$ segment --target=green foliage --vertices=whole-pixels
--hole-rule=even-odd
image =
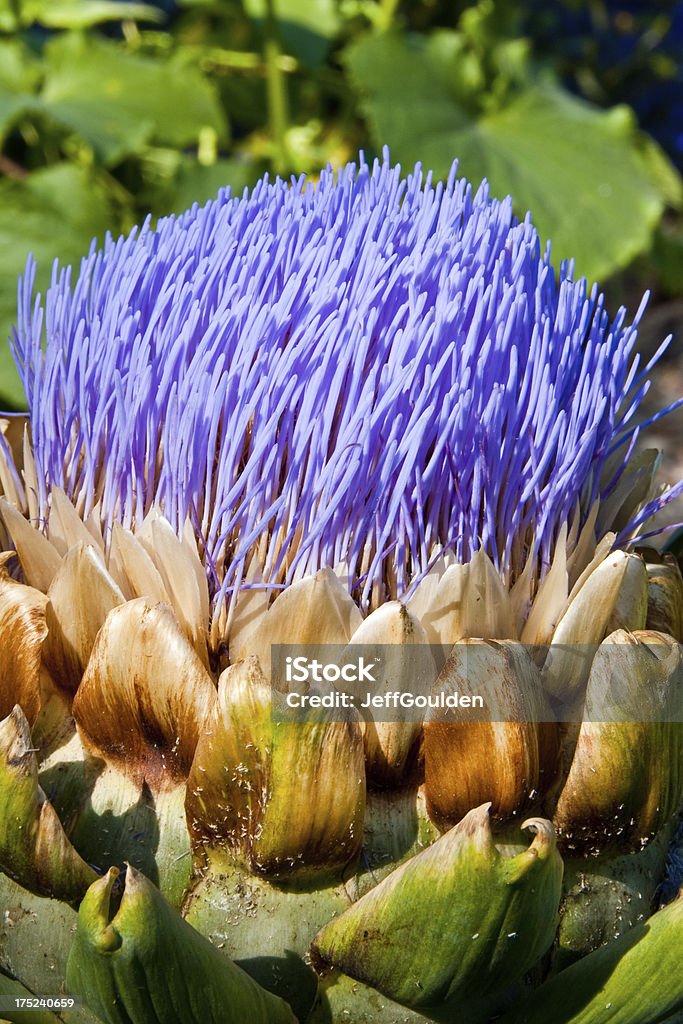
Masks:
[[[16,9],[16,23],[20,26],[26,26],[37,22],[46,27],[60,29],[70,29],[85,28],[111,21],[119,21],[123,18],[142,19],[149,21],[162,21],[160,13],[155,7],[140,3],[120,3],[109,0],[91,0],[87,3],[83,3],[79,0],[25,0],[18,4],[9,3],[3,6]]]
[[[361,97],[375,143],[387,140],[393,156],[409,167],[419,160],[439,176],[446,176],[456,153],[460,171],[474,183],[486,177],[495,195],[511,194],[518,212],[531,211],[542,238],[552,239],[555,260],[574,257],[580,272],[591,278],[603,277],[626,264],[647,247],[666,203],[657,177],[642,153],[636,128],[628,111],[617,107],[606,113],[566,94],[555,85],[527,79],[512,91],[510,79],[497,78],[501,104],[481,113],[475,109],[476,93],[484,85],[485,70],[473,60],[469,65],[459,59],[465,50],[462,35],[443,32],[428,37],[388,35],[365,37],[350,47],[345,59]]]
[[[18,116],[29,109],[33,101],[33,95],[39,80],[39,73],[36,63],[32,60],[18,40],[0,40],[0,140],[3,140]]]
[[[46,48],[44,85],[40,102],[55,122],[63,124],[93,149],[96,159],[106,166],[118,164],[124,157],[142,152],[151,143],[181,147],[197,144],[202,130],[213,130],[220,141],[224,141],[227,131],[225,118],[210,84],[193,68],[177,58],[161,61],[128,54],[115,44],[74,34],[67,34],[56,39]]]
[[[95,159],[106,167],[118,164],[124,157],[142,153],[151,142],[180,147],[196,144],[202,130],[211,129],[222,142],[227,134],[226,120],[213,87],[197,70],[177,57],[161,60],[130,54],[117,43],[72,32],[58,35],[46,44],[40,65],[15,41],[0,44],[0,132],[7,132],[21,115],[32,114],[75,134],[80,141],[92,149]]]
[[[318,67],[326,58],[333,40],[340,30],[340,20],[334,0],[280,0],[277,4],[277,15],[281,39],[288,52],[302,61],[310,68]],[[257,25],[261,25],[266,21],[268,4],[267,0],[244,0],[244,7],[247,14]]]
[[[116,220],[116,213],[105,178],[69,163],[62,162],[54,166],[33,172],[22,181],[0,180],[0,322],[9,327],[15,317],[17,279],[24,269],[28,254],[32,252],[39,264],[38,287],[43,289],[48,285],[53,261],[57,253],[63,263],[77,263],[87,253],[92,237],[102,236]],[[16,407],[21,405],[23,396],[8,345],[0,347],[0,375],[2,399]]]
[[[157,217],[209,199],[225,184],[239,194],[266,170],[286,174],[314,173],[328,161],[338,166],[364,149],[369,155],[389,144],[393,158],[446,175],[454,158],[475,185],[486,176],[495,195],[511,194],[519,216],[530,210],[543,238],[552,240],[554,258],[575,257],[577,273],[605,279],[638,258],[637,266],[662,281],[668,293],[679,294],[680,232],[670,211],[681,205],[681,178],[662,151],[622,105],[605,110],[569,95],[546,59],[540,68],[517,5],[508,0],[413,5],[397,0],[162,0],[152,3],[118,3],[111,0],[0,0],[0,339],[8,335],[14,314],[17,277],[30,250],[38,258],[44,287],[53,257],[77,262],[94,236],[125,231],[150,212]],[[0,341],[0,407],[23,402],[8,348]],[[668,207],[669,226],[664,234],[657,228]]]

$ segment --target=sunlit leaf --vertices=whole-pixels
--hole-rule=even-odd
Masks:
[[[50,28],[84,28],[111,21],[120,21],[124,19],[152,21],[163,21],[163,14],[152,6],[140,3],[119,3],[114,0],[27,0],[21,6],[21,20],[25,24],[37,23]]]
[[[35,59],[31,57],[18,40],[2,40],[0,44],[0,141],[21,114],[30,109],[34,101],[34,92],[37,85],[39,75]]]
[[[646,249],[672,190],[669,167],[666,190],[663,195],[661,167],[654,173],[652,156],[644,157],[632,116],[624,107],[604,112],[548,84],[531,82],[500,110],[479,116],[459,104],[442,32],[438,37],[365,36],[346,51],[347,64],[367,117],[376,146],[389,144],[393,157],[408,166],[418,161],[443,177],[457,157],[461,173],[475,183],[486,176],[495,195],[511,194],[520,216],[530,209],[542,239],[552,239],[555,261],[574,256],[578,271],[590,278],[607,276]]]
[[[219,189],[230,186],[233,195],[240,196],[245,188],[253,185],[258,178],[261,168],[255,165],[251,165],[235,160],[221,160],[212,165],[206,166],[187,160],[181,166],[175,179],[164,196],[164,211],[180,213],[192,206],[195,201],[201,205],[215,197]]]
[[[58,256],[62,262],[78,262],[87,252],[91,239],[95,236],[102,237],[108,228],[116,229],[115,214],[107,194],[99,181],[84,171],[69,164],[61,164],[32,174],[21,182],[0,181],[0,407],[23,406],[23,394],[14,366],[7,340],[16,314],[16,293],[18,276],[23,271],[28,253],[32,252],[39,263],[38,285],[43,290],[48,283],[53,259]]]
[[[680,295],[683,283],[683,224],[665,225],[656,233],[651,256],[654,267],[657,272],[660,286],[670,296]]]
[[[47,73],[42,98],[44,108],[54,119],[73,131],[92,147],[97,157],[108,165],[116,164],[125,156],[139,152],[151,141],[180,147],[196,144],[202,129],[213,129],[221,139],[226,133],[225,119],[212,86],[197,70],[176,60],[164,61],[132,55],[115,43],[73,34],[58,37],[46,49]]]
[[[274,4],[280,38],[285,48],[295,56],[311,67],[317,66],[323,62],[329,50],[331,41],[339,30],[340,24],[339,18],[334,0],[275,0]],[[244,0],[244,7],[249,16],[261,23],[266,18],[267,0]]]
[[[16,9],[11,2],[11,0],[0,0],[0,31],[7,32],[11,32],[15,31],[18,25],[18,21]]]

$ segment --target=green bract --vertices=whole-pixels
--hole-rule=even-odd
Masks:
[[[239,1024],[247,1020],[260,1024],[295,1024],[294,1015],[285,1002],[268,993],[182,920],[164,900],[156,888],[133,868],[129,868],[119,910],[112,916],[110,902],[117,869],[111,869],[105,877],[92,885],[81,903],[77,933],[69,957],[67,969],[67,985],[72,992],[88,992],[88,1004],[103,1019],[121,1024],[178,1020],[203,1024]]]

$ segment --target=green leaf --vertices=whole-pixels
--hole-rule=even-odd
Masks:
[[[140,3],[119,3],[114,0],[28,0],[24,0],[21,9],[21,20],[26,25],[37,23],[50,28],[70,29],[90,27],[101,23],[126,19],[159,22],[164,20],[164,14],[152,6]]]
[[[418,161],[445,178],[455,157],[459,159],[459,172],[476,184],[486,176],[495,196],[512,195],[516,211],[521,217],[530,209],[542,240],[552,240],[554,261],[574,257],[577,271],[590,279],[611,274],[646,249],[672,191],[671,168],[667,168],[666,187],[661,163],[643,156],[633,118],[625,107],[605,112],[572,97],[551,84],[531,83],[500,109],[478,116],[466,109],[443,35],[429,37],[367,36],[346,49],[346,61],[353,82],[361,98],[376,146],[389,144],[393,158],[409,166]]]
[[[12,4],[11,0],[0,0],[0,31],[10,33],[16,31],[18,27],[18,20],[15,9]]]
[[[1,142],[18,117],[34,104],[34,93],[37,86],[39,75],[37,63],[17,40],[0,41],[0,140]]]
[[[42,97],[42,106],[54,119],[72,130],[93,148],[97,157],[107,165],[115,164],[128,155],[141,152],[151,141],[178,147],[196,145],[202,130],[213,130],[222,140],[227,130],[224,116],[212,86],[199,72],[175,59],[165,62],[131,54],[118,44],[75,34],[62,35],[50,43],[46,51],[46,79]]]
[[[24,397],[7,341],[16,314],[17,277],[23,272],[28,254],[32,252],[39,264],[37,287],[43,290],[49,281],[52,261],[57,256],[64,263],[77,262],[85,255],[93,236],[102,237],[108,228],[116,229],[116,219],[109,195],[98,178],[68,163],[30,174],[23,182],[0,180],[0,406],[24,407]]]
[[[466,131],[472,123],[471,116],[457,100],[455,82],[456,56],[460,49],[460,37],[455,33],[439,33],[428,40],[412,35],[400,36],[392,34],[363,37],[344,52],[353,85],[361,95],[363,108],[377,145],[390,144],[395,158],[416,162],[410,152],[416,153],[424,141],[438,144],[439,134],[447,131],[449,138],[443,142],[440,162],[445,166],[453,149],[451,139],[454,133]],[[401,75],[396,74],[397,67],[402,69]]]
[[[641,157],[648,171],[668,204],[679,210],[683,205],[683,179],[674,165],[663,150],[650,136],[644,135],[641,140]]]
[[[173,183],[169,186],[163,195],[163,200],[160,206],[164,213],[182,213],[196,202],[201,205],[208,200],[215,198],[220,188],[230,186],[233,196],[239,197],[245,188],[253,186],[258,178],[260,169],[254,165],[235,160],[220,160],[210,166],[203,166],[186,158],[182,163]]]
[[[234,1024],[297,1024],[289,1005],[264,989],[181,918],[144,875],[129,866],[126,876],[125,889],[117,911],[112,906],[112,891],[118,872],[115,867],[89,888],[79,910],[78,927],[67,965],[67,983],[71,992],[84,994],[92,1010],[109,1024]]]
[[[274,4],[280,37],[285,48],[310,67],[317,67],[325,60],[333,38],[338,34],[340,22],[334,0],[275,0]],[[265,0],[244,0],[244,6],[247,14],[259,23],[265,21],[267,4]]]
[[[683,224],[674,222],[670,225],[661,225],[655,236],[652,253],[652,260],[659,277],[659,282],[661,287],[668,296],[680,297],[683,280]],[[674,550],[678,556],[680,549],[670,547],[673,542],[672,537],[666,550]],[[683,544],[681,549],[683,553]]]

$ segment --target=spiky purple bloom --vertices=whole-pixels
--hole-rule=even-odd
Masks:
[[[50,486],[61,485],[85,517],[98,501],[103,526],[138,523],[155,504],[180,532],[189,516],[200,540],[214,593],[230,594],[243,584],[255,551],[266,583],[279,587],[327,565],[348,564],[353,592],[366,607],[372,595],[403,595],[443,548],[464,562],[483,547],[509,583],[530,555],[546,566],[562,523],[585,520],[597,496],[613,488],[634,445],[633,417],[649,385],[633,353],[640,310],[630,327],[622,308],[610,324],[601,295],[563,263],[557,276],[529,218],[517,222],[509,198],[500,202],[455,176],[435,185],[418,168],[406,178],[385,162],[324,171],[318,182],[262,182],[238,200],[225,190],[212,202],[91,249],[73,283],[71,269],[55,267],[45,302],[33,301],[34,267],[30,261],[20,289],[14,349],[29,405],[42,517],[48,515]],[[644,522],[655,502],[637,517]]]

